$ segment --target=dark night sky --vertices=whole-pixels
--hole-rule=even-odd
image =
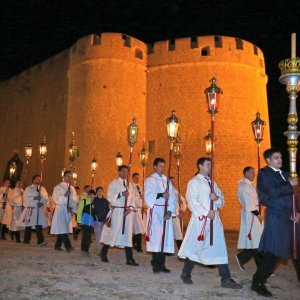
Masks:
[[[130,1],[96,0],[92,1],[34,0],[5,1],[1,0],[0,7],[0,80],[5,80],[22,71],[69,47],[80,37],[96,32],[122,32],[147,42],[199,35],[222,35],[238,37],[249,41],[261,48],[265,55],[266,71],[269,78],[268,85],[268,93],[270,120],[272,145],[286,149],[286,139],[281,133],[287,129],[286,119],[289,102],[284,86],[277,82],[280,74],[277,64],[282,60],[290,56],[290,34],[298,30],[300,22],[300,1],[265,0],[261,2],[241,0],[210,0],[206,1],[198,0],[151,1],[143,0]],[[298,31],[298,41],[300,41],[300,32]]]

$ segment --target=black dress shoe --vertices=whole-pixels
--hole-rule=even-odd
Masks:
[[[156,274],[157,274],[161,273],[161,269],[159,268],[153,268],[153,273]]]
[[[164,273],[169,273],[172,271],[168,269],[164,266],[161,268],[161,272]]]
[[[127,261],[126,260],[126,265],[137,266],[139,266],[139,264],[134,261],[136,260],[132,259]]]
[[[183,282],[183,283],[188,284],[193,284],[193,282],[191,278],[191,275],[181,274],[180,277]]]
[[[101,259],[102,262],[109,262],[109,261],[106,254],[100,253],[99,255]]]
[[[63,249],[61,248],[55,248],[56,251],[63,251]]]
[[[142,248],[136,248],[136,251],[140,253],[144,251],[143,250]]]
[[[254,291],[259,295],[266,297],[272,297],[272,293],[266,288],[264,284],[260,284],[256,285],[256,286],[252,284],[251,289],[252,290]]]

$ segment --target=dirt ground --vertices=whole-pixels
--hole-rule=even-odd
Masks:
[[[261,299],[250,289],[252,276],[256,266],[252,260],[246,266],[246,271],[242,272],[238,268],[234,258],[236,251],[237,233],[227,233],[226,237],[230,260],[230,267],[233,278],[237,281],[244,283],[243,290],[230,290],[221,288],[217,269],[209,269],[200,265],[195,267],[192,275],[194,283],[193,285],[184,285],[179,278],[183,265],[182,261],[178,260],[176,255],[167,257],[167,267],[173,271],[169,274],[153,274],[150,265],[151,255],[144,253],[134,253],[135,259],[141,265],[137,267],[127,266],[125,262],[124,250],[116,249],[111,249],[108,255],[110,263],[102,263],[99,258],[94,252],[95,242],[91,246],[91,257],[82,257],[80,249],[81,234],[76,242],[71,239],[75,250],[71,253],[54,251],[54,237],[44,233],[49,244],[42,248],[36,245],[36,239],[34,233],[30,246],[13,243],[8,234],[7,241],[0,241],[0,299],[146,299],[257,299]],[[300,299],[300,288],[292,262],[288,261],[280,265],[276,271],[276,275],[269,280],[268,286],[272,293],[274,299]]]

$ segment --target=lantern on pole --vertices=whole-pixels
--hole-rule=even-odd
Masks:
[[[14,175],[16,171],[16,163],[14,162],[13,161],[10,165],[9,171],[10,177],[10,181]]]
[[[72,174],[73,182],[74,186],[76,186],[77,178],[78,178],[78,174],[76,168],[73,168]]]
[[[218,111],[220,96],[223,92],[221,88],[219,88],[216,84],[217,79],[214,77],[209,81],[211,82],[211,86],[205,89],[204,94],[205,92],[207,102],[208,110],[211,116],[211,152],[210,156],[211,160],[211,172],[210,176],[211,182],[211,193],[214,193],[214,142],[213,142],[215,139],[214,135],[215,119],[214,120],[215,115]],[[210,246],[213,246],[213,221],[211,218],[210,223]],[[214,204],[212,200],[211,199],[210,206],[210,210],[213,210]]]
[[[284,134],[287,138],[288,150],[289,154],[290,166],[290,177],[294,178],[298,177],[296,168],[297,164],[297,152],[298,138],[300,134],[297,127],[298,119],[296,103],[297,95],[300,89],[300,58],[296,56],[296,35],[294,32],[292,35],[292,45],[291,58],[285,59],[279,63],[279,67],[281,71],[281,75],[279,79],[281,83],[286,85],[286,91],[288,92],[289,96],[290,103],[288,117],[288,130]],[[297,260],[297,241],[296,224],[297,223],[293,222],[293,258]],[[292,201],[292,215],[295,220],[297,210],[296,201],[296,196],[297,195],[293,194]]]
[[[95,173],[98,167],[98,163],[96,159],[94,158],[91,163],[91,190],[93,186],[93,184]]]
[[[66,168],[63,168],[61,171],[61,177],[63,178],[64,177],[64,173],[66,170]]]
[[[45,159],[46,161],[47,148],[46,139],[46,135],[44,134],[42,138],[42,140],[39,146],[39,150],[41,162],[41,181],[42,183],[43,170],[43,166]]]
[[[136,119],[137,118],[133,117],[132,122],[127,128],[127,137],[130,148],[129,162],[128,165],[127,181],[127,185],[126,190],[128,190],[130,175],[130,171],[132,159],[133,148],[136,142],[138,134],[138,127],[136,123]],[[125,229],[126,215],[124,214],[123,219],[122,229],[122,233],[124,236]],[[128,197],[127,195],[125,198],[124,212],[125,214],[126,208],[127,210]]]
[[[143,143],[143,146],[139,154],[140,163],[141,163],[143,170],[143,182],[144,184],[145,171],[145,167],[147,163],[148,159],[148,151],[146,149],[145,140]]]
[[[213,149],[212,143],[213,143],[212,139],[212,135],[211,130],[208,130],[208,134],[204,137],[205,150],[207,155],[209,156],[207,157],[211,157],[212,147]]]
[[[116,166],[118,167],[122,165],[123,163],[123,157],[121,153],[122,152],[118,152],[116,156]]]
[[[70,168],[71,172],[72,170],[72,165],[76,158],[77,156],[78,158],[79,154],[78,148],[75,142],[75,132],[72,132],[72,140],[70,144],[69,145],[69,154]]]
[[[26,166],[25,171],[25,176],[24,183],[25,189],[27,185],[27,181],[29,169],[29,161],[32,155],[32,146],[30,142],[29,141],[25,147]]]

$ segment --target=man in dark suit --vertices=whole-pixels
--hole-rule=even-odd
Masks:
[[[265,281],[272,272],[280,258],[289,258],[292,248],[292,218],[292,196],[294,192],[293,187],[298,184],[297,178],[289,178],[287,173],[280,170],[282,166],[282,156],[279,150],[272,148],[264,151],[264,157],[268,165],[260,170],[258,174],[257,183],[258,194],[262,205],[266,206],[266,214],[263,234],[262,235],[257,256],[259,263],[257,270],[253,277],[251,289],[260,295],[271,298],[272,294],[265,286]]]

